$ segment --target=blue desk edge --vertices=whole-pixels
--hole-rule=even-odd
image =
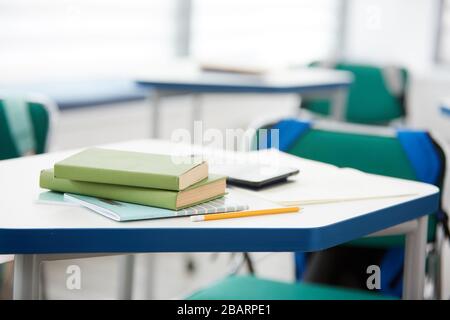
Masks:
[[[124,228],[84,229],[0,229],[0,254],[58,253],[149,252],[237,252],[242,251],[265,252],[317,251],[350,241],[372,233],[437,211],[439,204],[439,192],[428,196],[412,200],[387,208],[354,218],[323,227],[313,228],[251,228],[239,229],[217,228],[127,228],[124,222]]]

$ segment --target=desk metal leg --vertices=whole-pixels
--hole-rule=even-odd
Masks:
[[[424,295],[425,272],[426,258],[427,228],[428,216],[425,216],[418,219],[418,225],[416,229],[406,234],[404,275],[403,290],[403,299],[414,300],[423,299]]]
[[[31,254],[19,254],[15,255],[14,266],[14,275],[13,296],[14,300],[34,300],[39,299],[40,269],[41,261],[39,255]]]
[[[41,266],[42,262],[47,261],[68,260],[84,258],[90,258],[103,256],[118,255],[116,254],[104,254],[100,253],[98,254],[46,254],[36,255],[38,254],[15,255],[14,264],[14,273],[13,296],[14,300],[35,300],[41,298],[40,290],[41,278]],[[133,290],[134,255],[125,255],[118,258],[121,259],[119,266],[119,290],[118,294],[120,299],[131,299]]]
[[[305,97],[304,98],[303,94],[299,94],[297,95],[298,99],[298,102],[296,103],[297,109],[296,107],[297,113],[297,117],[300,119],[305,119],[304,113],[305,109],[304,110],[303,105]]]
[[[342,88],[334,91],[331,97],[331,114],[333,119],[337,121],[343,121],[345,118],[345,113],[346,109],[347,101],[348,90],[346,88]]]
[[[192,95],[192,105],[191,122],[190,126],[191,130],[191,134],[195,134],[194,130],[195,128],[195,122],[198,121],[202,120],[202,95],[198,93],[196,93]]]
[[[131,255],[127,255],[119,256],[118,275],[119,276],[118,283],[118,300],[131,300],[133,295],[133,283],[134,267],[135,255],[129,254]]]
[[[158,90],[152,90],[150,99],[151,101],[151,107],[152,113],[151,111],[152,120],[151,137],[154,138],[159,138],[160,124],[160,93]]]
[[[155,263],[155,258],[156,258],[154,253],[148,253],[144,255],[146,272],[145,275],[146,279],[145,280],[146,284],[145,289],[145,299],[148,300],[154,299],[154,285]]]

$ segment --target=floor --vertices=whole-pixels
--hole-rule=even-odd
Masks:
[[[193,292],[230,274],[238,264],[239,256],[231,257],[229,253],[212,254],[208,253],[188,254],[166,253],[164,254],[141,254],[136,256],[135,273],[132,296],[133,299],[174,299],[186,297]],[[95,258],[53,262],[45,266],[45,299],[116,299],[120,297],[117,282],[119,275],[119,262],[117,257],[109,257],[105,258]],[[259,253],[252,255],[257,262],[257,274],[260,276],[289,282],[294,280],[293,261],[292,253]],[[69,265],[76,265],[80,267],[81,273],[81,289],[68,289],[66,282],[68,277],[66,272]],[[187,265],[190,260],[194,262],[194,269],[190,270]],[[245,265],[241,268],[240,273],[247,273]]]

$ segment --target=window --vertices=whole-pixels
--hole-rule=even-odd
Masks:
[[[446,64],[450,64],[450,0],[442,0],[441,7],[441,13],[440,11],[441,16],[439,34],[438,44],[437,57],[438,62]]]
[[[0,74],[2,74],[2,81],[17,78],[26,80],[44,78],[50,74],[56,76],[84,76],[93,75],[97,76],[122,74],[140,68],[150,62],[160,59],[166,59],[174,55],[176,0],[5,0],[0,0]]]
[[[65,77],[80,78],[110,76],[130,76],[136,71],[141,71],[180,55],[189,55],[197,60],[223,58],[267,64],[303,64],[312,60],[328,58],[335,53],[338,39],[340,1],[332,0],[123,0],[0,0],[0,81],[39,81],[43,79],[60,79]]]
[[[248,0],[244,1],[236,0],[193,0],[192,11],[191,54],[201,61],[219,60],[224,61],[233,60],[263,64],[276,65],[304,64],[317,59],[329,58],[336,53],[339,28],[339,15],[341,2],[333,0]]]

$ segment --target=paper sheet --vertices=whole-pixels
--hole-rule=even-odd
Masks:
[[[369,174],[355,169],[347,168],[339,168],[335,166],[315,161],[304,159],[274,150],[262,151],[263,155],[260,159],[264,159],[264,163],[270,163],[277,165],[298,168],[301,172],[296,176],[289,179],[288,182],[266,188],[256,191],[247,190],[246,192],[273,202],[284,205],[301,205],[345,201],[392,197],[408,196],[417,194],[417,192],[410,182],[405,180]],[[242,154],[241,157],[246,157],[256,159],[259,157]]]

